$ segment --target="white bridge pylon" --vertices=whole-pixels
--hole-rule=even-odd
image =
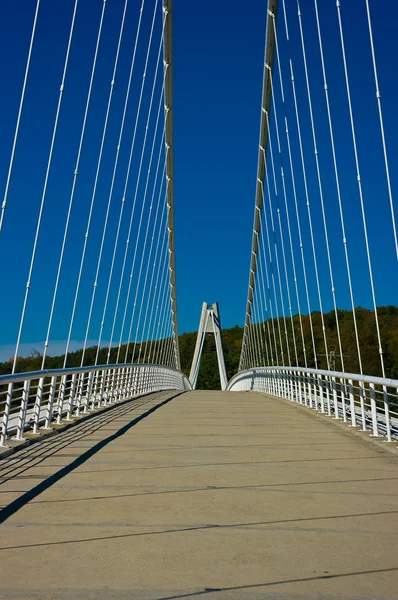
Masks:
[[[221,389],[224,391],[227,385],[227,379],[221,333],[222,332],[219,314],[218,303],[209,304],[203,302],[201,315],[194,354],[189,377],[193,390],[196,386],[203,349],[206,333],[213,333],[215,338],[218,364],[221,385]]]

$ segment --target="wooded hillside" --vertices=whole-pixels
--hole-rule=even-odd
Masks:
[[[381,370],[377,339],[377,332],[373,311],[357,307],[356,312],[364,374],[381,376]],[[398,380],[398,307],[394,306],[378,307],[385,366],[387,376]],[[359,368],[352,311],[339,310],[338,314],[346,372],[359,373]],[[197,389],[220,389],[220,383],[218,371],[216,350],[213,334],[207,334],[197,384]],[[238,369],[243,331],[243,327],[236,326],[223,330],[223,341],[228,379],[232,377]],[[341,371],[341,360],[338,350],[338,339],[334,311],[324,314],[328,351],[335,351],[335,369]],[[196,338],[196,332],[180,334],[179,339],[182,370],[189,376]],[[318,368],[323,369],[327,368],[320,312],[312,312],[312,319],[315,341],[318,357]],[[38,370],[41,366],[41,354],[34,348],[29,358],[20,357],[17,362],[17,372]],[[309,367],[315,367],[314,355],[312,350],[309,315],[302,315],[304,338],[307,344],[307,358]],[[292,318],[295,330],[298,361],[299,365],[304,365],[304,360],[298,314]],[[295,364],[295,353],[290,319],[285,318],[292,364]],[[64,360],[63,356],[46,357],[46,369],[61,368]],[[69,353],[67,367],[80,366],[82,350]],[[84,364],[89,365],[94,363],[96,347],[86,349]],[[11,372],[12,361],[0,362],[0,374],[6,374]],[[108,348],[101,348],[98,364],[106,364]],[[111,365],[116,361],[117,348],[112,348],[110,358]],[[280,317],[279,322],[284,342],[284,319]],[[144,356],[145,342],[142,353],[138,354],[138,344],[134,359],[136,363],[139,356]],[[132,361],[132,347],[127,356],[127,363]],[[120,356],[124,359],[126,347],[122,346]],[[151,353],[155,356],[156,342]],[[279,329],[276,322],[275,329]]]

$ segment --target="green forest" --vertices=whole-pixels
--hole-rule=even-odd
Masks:
[[[363,372],[369,375],[382,376],[381,370],[376,325],[373,311],[358,307],[355,312],[358,328],[362,360]],[[398,306],[380,306],[378,312],[386,376],[398,380]],[[338,315],[344,359],[345,372],[360,373],[352,311],[339,310]],[[204,346],[197,385],[197,389],[220,389],[220,384],[215,343],[213,334],[207,334]],[[228,378],[232,377],[238,370],[243,332],[243,328],[237,325],[222,332],[226,366]],[[342,367],[339,351],[335,313],[332,311],[324,314],[325,330],[329,354],[334,353],[335,369],[339,371]],[[311,316],[319,369],[327,369],[327,364],[320,312],[313,312]],[[181,363],[183,372],[189,375],[196,339],[196,331],[179,335]],[[292,364],[296,363],[291,319],[281,317],[273,323],[263,323],[258,326],[267,332],[269,324],[271,330],[281,328],[282,340],[285,345],[285,322],[287,331],[289,348]],[[41,368],[42,357],[36,349],[32,349],[30,356],[18,358],[16,372],[33,371]],[[303,334],[306,342],[308,367],[315,368],[315,358],[312,349],[310,323],[310,315],[302,315]],[[298,365],[304,366],[304,355],[301,341],[300,320],[296,314],[293,319],[296,341]],[[133,348],[129,348],[127,355],[127,362],[141,362],[146,350],[146,344],[143,343],[141,350],[137,347],[133,358]],[[45,365],[47,369],[62,368],[65,355],[51,357],[47,356]],[[79,367],[81,363],[82,349],[69,353],[67,367]],[[86,348],[84,365],[94,364],[96,347]],[[11,372],[11,359],[0,364],[0,374],[7,374]],[[105,364],[107,360],[108,348],[100,349],[98,364]],[[151,349],[151,356],[155,358],[159,342],[146,342]],[[109,364],[116,362],[117,348],[112,348],[110,356]],[[124,361],[126,347],[122,346],[120,355]],[[285,348],[285,360],[288,355]],[[278,358],[281,365],[281,355]]]

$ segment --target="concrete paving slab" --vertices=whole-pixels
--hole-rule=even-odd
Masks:
[[[272,598],[277,599],[373,599],[398,598],[398,457],[347,432],[329,421],[286,402],[258,394],[195,391],[174,397],[172,393],[152,395],[139,405],[133,401],[92,419],[89,428],[82,423],[19,454],[0,461],[1,553],[0,599],[136,599],[151,600],[203,597],[207,600]]]

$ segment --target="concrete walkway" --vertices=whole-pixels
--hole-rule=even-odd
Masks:
[[[152,600],[202,597],[207,600],[271,598],[275,599],[398,598],[398,457],[357,437],[305,409],[255,393],[195,392],[177,395],[159,394],[138,399],[114,408],[0,462],[0,499],[3,522],[0,528],[0,599],[81,600]]]

